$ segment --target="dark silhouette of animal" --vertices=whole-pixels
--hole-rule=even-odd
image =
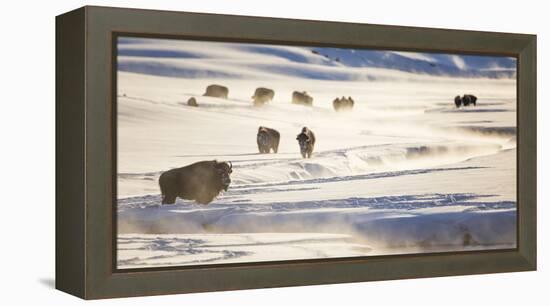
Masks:
[[[345,98],[343,95],[342,98],[337,98],[333,100],[333,107],[336,111],[345,110],[349,110],[353,108],[354,106],[354,101],[351,97]]]
[[[253,96],[252,97],[254,106],[259,106],[263,105],[268,102],[273,100],[275,94],[273,90],[268,88],[261,87],[257,87],[255,91]]]
[[[462,106],[468,106],[471,104],[475,106],[476,106],[477,97],[474,95],[468,94],[464,94],[462,97],[458,96],[455,97],[455,104],[457,108],[461,107]]]
[[[202,95],[205,96],[223,98],[227,99],[228,97],[228,93],[229,91],[227,87],[221,85],[213,84],[214,85],[210,85],[206,88],[206,92]]]
[[[296,141],[297,139],[299,144],[301,154],[303,158],[311,158],[316,140],[314,133],[309,129],[307,127],[303,127],[301,133],[297,135]]]
[[[476,106],[477,97],[473,95],[469,94],[464,94],[462,98],[462,104],[465,106],[469,106],[467,105],[474,104],[472,105]]]
[[[267,153],[268,154],[272,149],[274,153],[277,153],[280,140],[280,133],[274,129],[269,128],[260,126],[258,130],[257,137],[257,141],[258,149],[261,154]]]
[[[455,102],[456,107],[459,108],[462,104],[462,97],[461,99],[460,95],[457,95],[454,100]]]
[[[161,174],[159,180],[159,184],[162,195],[162,204],[174,204],[177,197],[188,200],[194,200],[198,203],[203,204],[208,204],[224,189],[226,192],[231,182],[230,175],[232,172],[232,164],[229,162],[219,162],[215,160],[211,161],[201,161],[179,168],[169,170]]]
[[[304,91],[302,92],[294,91],[292,95],[292,103],[295,104],[303,105],[308,106],[312,106],[313,102],[313,98]]]
[[[198,107],[198,104],[195,98],[193,97],[192,97],[188,99],[187,104],[189,106]]]

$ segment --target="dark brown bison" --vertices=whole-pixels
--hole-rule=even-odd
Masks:
[[[461,99],[460,95],[457,95],[454,100],[455,102],[456,107],[459,108],[462,104],[462,97]]]
[[[301,133],[297,135],[297,139],[300,147],[300,151],[303,158],[311,158],[311,156],[313,152],[316,139],[314,134],[311,130],[306,127],[303,127]]]
[[[465,106],[467,106],[471,104],[475,106],[476,106],[477,97],[473,95],[469,94],[464,94],[462,98],[462,104]]]
[[[266,153],[267,155],[272,149],[274,153],[277,153],[280,140],[280,133],[274,129],[269,128],[260,126],[258,130],[257,137],[257,143],[259,152],[262,154]]]
[[[353,108],[354,106],[354,101],[351,97],[345,98],[343,95],[342,98],[337,98],[333,100],[333,107],[336,111],[345,110],[349,110]]]
[[[193,97],[192,97],[188,99],[187,104],[189,106],[198,107],[198,104],[195,98]]]
[[[174,204],[177,197],[189,200],[194,200],[198,203],[203,204],[208,204],[224,189],[226,192],[231,182],[230,175],[232,172],[232,164],[229,162],[219,162],[215,160],[211,161],[202,161],[183,167],[169,170],[161,174],[159,181],[160,188],[162,195],[162,204]]]
[[[462,97],[458,96],[455,97],[455,104],[458,109],[461,106],[468,106],[471,104],[474,106],[476,106],[477,97],[474,95],[468,94],[464,94]]]
[[[210,85],[206,88],[206,92],[202,95],[205,96],[223,98],[227,99],[228,97],[228,91],[229,91],[227,87],[221,85],[213,84],[214,85]]]
[[[254,106],[261,106],[268,102],[273,100],[275,92],[271,89],[266,88],[262,87],[258,87],[260,88],[256,88],[256,89],[253,96],[252,97]]]
[[[302,92],[294,91],[292,95],[292,103],[294,104],[298,104],[308,106],[312,106],[313,102],[313,98],[304,91]]]

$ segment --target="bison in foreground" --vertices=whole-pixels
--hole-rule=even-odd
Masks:
[[[295,104],[303,105],[308,106],[312,106],[313,102],[313,98],[304,91],[302,92],[294,91],[292,95],[292,103]]]
[[[252,97],[254,106],[261,106],[268,102],[273,100],[275,94],[273,90],[268,88],[260,87],[255,90],[253,97],[252,95]]]
[[[258,130],[257,137],[257,142],[259,153],[264,154],[264,153],[268,154],[272,149],[274,153],[277,153],[280,140],[280,133],[274,129],[269,128],[260,126]]]
[[[229,91],[227,87],[221,85],[213,84],[214,85],[210,85],[206,88],[206,92],[202,96],[215,97],[227,99],[228,97],[228,93]]]
[[[162,195],[162,204],[174,204],[177,197],[188,200],[194,200],[198,203],[203,204],[208,204],[224,189],[226,192],[231,182],[230,175],[232,172],[232,164],[229,162],[219,162],[215,160],[213,161],[202,161],[183,167],[169,170],[161,174],[159,181],[160,188]]]
[[[350,97],[346,98],[344,97],[340,98],[337,98],[333,100],[333,107],[336,111],[345,110],[349,110],[353,108],[354,106],[354,100]]]
[[[468,106],[471,104],[475,106],[476,106],[477,97],[474,95],[468,94],[464,94],[462,97],[458,96],[455,97],[455,104],[458,109],[461,106]]]
[[[303,158],[311,158],[312,153],[313,153],[315,142],[316,141],[314,133],[309,129],[307,127],[303,127],[301,133],[297,135],[297,139],[299,144],[301,154]]]

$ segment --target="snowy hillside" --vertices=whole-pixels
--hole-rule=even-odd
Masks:
[[[189,42],[128,38],[121,38],[119,45],[119,71],[147,73],[163,76],[192,77],[246,77],[241,74],[243,68],[258,75],[264,75],[266,70],[282,75],[327,80],[351,80],[364,79],[373,80],[381,76],[373,74],[363,68],[378,68],[431,75],[465,77],[515,78],[516,66],[516,58],[485,56],[428,53],[351,49],[245,44],[207,42],[210,48],[203,48],[206,42]],[[221,62],[230,63],[236,70],[218,70],[216,64]],[[206,69],[197,68],[196,63],[204,64],[206,60],[209,64]],[[185,65],[174,65],[175,61]],[[147,62],[142,58],[148,58]]]
[[[454,73],[446,65],[453,61],[450,56],[382,51],[363,51],[343,56],[349,50],[132,39],[123,39],[119,45],[118,102],[118,268],[127,268],[313,258],[339,257],[502,248],[513,248],[516,244],[516,120],[515,79],[487,74],[469,79],[466,72]],[[159,175],[164,171],[202,160],[215,160],[233,162],[232,182],[228,190],[207,206],[179,199],[175,205],[160,206]],[[257,154],[256,133],[259,125],[277,129],[282,135],[278,154]],[[515,70],[515,61],[504,58],[462,58],[464,71],[481,71],[489,67]],[[313,158],[302,160],[295,137],[304,125],[310,127],[318,136]],[[260,85],[275,90],[274,100],[264,107],[252,107],[251,96]],[[351,95],[357,103],[352,111],[336,113],[332,108],[332,99]],[[452,98],[465,92],[479,96],[478,106],[456,109]],[[314,97],[313,108],[290,104],[291,92],[305,90]],[[229,88],[229,99],[202,97],[207,85],[222,84]],[[374,56],[374,64],[362,66],[356,59],[368,53],[384,52],[394,58],[384,65]],[[435,61],[439,70],[417,70],[416,63]],[[199,107],[186,106],[189,97],[196,97]],[[397,64],[401,61],[412,61],[410,66]]]

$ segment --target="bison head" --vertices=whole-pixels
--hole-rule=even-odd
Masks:
[[[220,178],[220,182],[225,192],[228,188],[231,182],[230,175],[232,172],[232,166],[231,162],[216,162],[216,163],[215,167],[217,171]]]
[[[258,143],[263,146],[267,146],[269,143],[269,136],[267,131],[264,127],[260,127],[258,131],[257,138]]]
[[[307,150],[309,146],[311,141],[310,137],[306,134],[304,133],[302,133],[298,135],[296,139],[298,140],[300,148],[301,153],[303,154],[308,151]]]

